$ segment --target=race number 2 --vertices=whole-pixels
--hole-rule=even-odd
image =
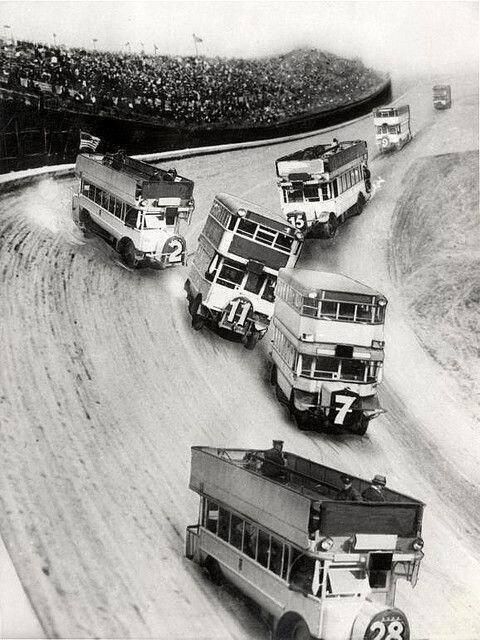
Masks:
[[[165,245],[163,251],[164,254],[167,254],[167,258],[168,262],[172,263],[176,263],[182,261],[182,256],[185,250],[185,245],[181,238],[177,237],[173,237],[168,240]]]
[[[333,424],[343,425],[346,416],[348,412],[357,398],[358,396],[337,394],[335,397],[335,408],[337,409],[337,413]]]

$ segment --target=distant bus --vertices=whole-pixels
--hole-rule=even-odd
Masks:
[[[368,159],[367,143],[362,140],[335,142],[331,144],[323,144],[301,150],[280,158],[276,162],[277,183],[280,195],[281,210],[291,224],[311,236],[331,238],[336,234],[338,225],[351,216],[360,214],[370,197],[371,186]]]
[[[450,108],[452,103],[451,98],[451,85],[435,85],[433,88],[433,101],[435,109],[440,110]]]
[[[194,206],[193,192],[194,184],[191,180],[179,176],[174,169],[167,171],[117,152],[105,155],[81,154],[77,157],[75,172],[79,180],[79,191],[73,195],[72,210],[73,219],[81,229],[93,231],[111,242],[127,266],[134,268],[138,266],[148,266],[161,269],[186,263],[186,243],[179,231],[181,220],[189,225]]]
[[[412,139],[410,124],[410,110],[409,105],[395,107],[381,107],[373,111],[376,142],[378,149],[382,153],[395,149],[399,150]]]
[[[303,234],[290,225],[279,215],[250,202],[228,194],[223,193],[216,196],[198,241],[198,247],[190,266],[189,277],[185,284],[188,303],[194,329],[201,329],[205,323],[239,336],[247,349],[253,349],[258,340],[266,334],[273,311],[274,293],[278,269],[285,266],[293,267],[298,259],[303,241]]]
[[[420,501],[390,489],[384,490],[385,502],[357,502],[336,500],[343,472],[290,453],[285,453],[285,466],[279,467],[278,479],[262,474],[264,450],[219,449],[211,447],[192,447],[190,488],[200,495],[199,523],[187,527],[186,556],[205,567],[214,581],[229,580],[264,611],[272,627],[274,640],[410,640],[409,619],[394,605],[397,580],[404,580],[415,586],[423,556],[422,521],[424,504]],[[360,493],[370,485],[365,479],[353,477],[353,486]]]
[[[387,300],[381,293],[344,275],[303,269],[280,269],[278,278],[273,318],[271,380],[275,387],[278,399],[285,404],[301,429],[315,428],[326,429],[345,428],[360,435],[365,433],[371,419],[382,413],[377,396],[377,386],[381,382],[384,357],[384,325]]]

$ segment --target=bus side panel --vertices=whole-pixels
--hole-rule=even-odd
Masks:
[[[205,530],[201,530],[200,539],[201,550],[205,554],[215,558],[219,563],[226,578],[247,596],[257,603],[277,620],[287,611],[294,611],[303,617],[313,634],[319,628],[321,602],[313,597],[307,597],[300,593],[290,590],[286,581],[281,578],[227,543]]]

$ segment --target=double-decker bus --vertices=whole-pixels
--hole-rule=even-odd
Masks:
[[[371,187],[368,160],[367,142],[360,140],[339,142],[335,139],[332,144],[322,144],[301,150],[276,160],[277,185],[280,193],[281,210],[291,224],[311,236],[331,238],[335,235],[339,224],[351,216],[360,214],[370,195]]]
[[[373,111],[373,117],[375,130],[376,142],[378,149],[382,153],[395,149],[399,150],[412,139],[412,135],[410,125],[410,109],[408,104],[403,106],[387,107],[382,107],[378,108]]]
[[[82,230],[91,230],[111,242],[127,266],[133,268],[144,265],[162,269],[186,263],[186,241],[179,233],[181,220],[189,224],[194,207],[193,191],[194,183],[189,179],[179,176],[174,169],[168,171],[130,157],[121,151],[114,154],[97,155],[91,154],[78,154],[74,171],[79,179],[79,191],[73,195],[72,210],[73,219]]]
[[[274,292],[278,269],[286,266],[293,267],[298,259],[303,241],[303,234],[290,225],[279,215],[250,202],[232,195],[221,193],[216,196],[198,241],[198,247],[191,264],[185,287],[193,328],[198,330],[206,323],[240,336],[246,348],[252,349],[267,331],[273,310]]]
[[[435,109],[440,110],[450,108],[452,103],[451,98],[451,85],[434,85],[433,88],[433,101]]]
[[[384,491],[385,502],[345,501],[336,499],[344,472],[306,459],[292,453],[285,453],[285,466],[278,465],[279,477],[264,476],[264,450],[217,449],[212,447],[192,447],[190,488],[200,495],[199,523],[187,527],[186,556],[205,567],[215,581],[227,579],[257,604],[267,614],[275,640],[308,640],[312,637],[324,640],[410,640],[409,622],[404,612],[395,607],[396,581],[405,580],[415,587],[423,555],[421,531],[424,504],[420,501],[390,489]],[[370,484],[364,479],[352,476],[353,487],[360,493]]]
[[[346,429],[361,435],[365,433],[371,419],[382,413],[377,396],[377,385],[381,381],[384,356],[384,324],[387,301],[382,294],[361,283],[343,275],[304,269],[281,269],[278,276],[273,319],[271,380],[276,389],[277,398],[286,405],[300,428]]]

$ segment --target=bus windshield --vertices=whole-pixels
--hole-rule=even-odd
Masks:
[[[369,583],[365,569],[356,567],[352,568],[335,568],[331,567],[328,573],[327,580],[327,597],[334,597],[340,595],[363,595],[370,590]]]
[[[159,229],[165,227],[165,219],[163,214],[144,214],[144,229]]]
[[[325,356],[313,356],[304,354],[300,354],[297,366],[297,370],[302,377],[317,379],[329,379],[348,380],[360,382],[373,382],[377,379],[379,370],[381,363],[375,361],[355,359],[347,359]]]

